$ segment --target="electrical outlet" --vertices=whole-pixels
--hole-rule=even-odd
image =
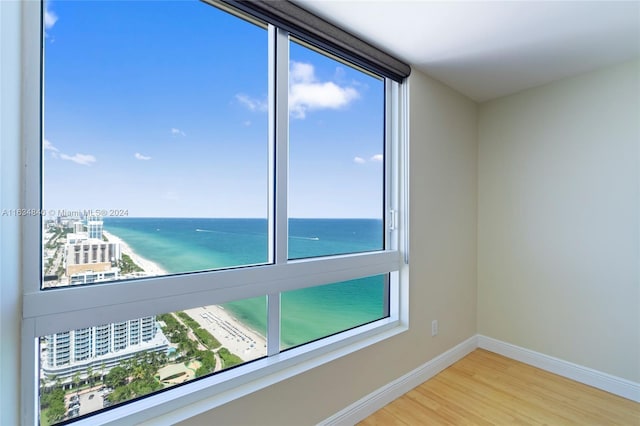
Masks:
[[[438,322],[437,320],[433,320],[431,324],[431,330],[432,336],[436,336],[438,333]]]

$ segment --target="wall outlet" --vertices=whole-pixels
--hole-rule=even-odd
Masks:
[[[433,320],[431,324],[431,330],[432,336],[436,336],[438,333],[438,322],[437,320]]]

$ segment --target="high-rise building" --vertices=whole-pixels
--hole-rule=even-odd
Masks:
[[[67,242],[64,248],[64,265],[69,284],[84,284],[118,279],[119,271],[116,265],[121,258],[120,244],[103,241],[103,222],[101,216],[88,216],[86,220],[86,231],[77,231],[83,227],[73,226],[76,232],[67,234]]]
[[[79,372],[81,379],[86,377],[88,368],[92,368],[96,372],[106,374],[110,369],[126,359],[132,358],[139,353],[158,352],[166,354],[168,349],[168,341],[157,324],[154,316],[93,327],[88,327],[49,335],[44,338],[44,345],[42,353],[42,371],[45,378],[54,376],[64,383],[70,381],[75,374]]]
[[[93,239],[76,239],[76,234],[71,234],[67,237],[69,242],[65,245],[64,257],[67,271],[67,275],[89,270],[97,272],[108,271],[121,259],[120,245],[117,243],[105,242],[101,240]]]
[[[98,239],[102,240],[103,236],[103,222],[102,217],[98,216],[88,216],[86,220],[86,227],[88,235],[88,238],[93,239]]]

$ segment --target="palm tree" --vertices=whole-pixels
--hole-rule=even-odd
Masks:
[[[62,381],[60,377],[54,374],[53,376],[52,374],[52,379],[55,383],[55,387],[57,388],[59,387],[63,387],[63,385]]]
[[[44,384],[45,388],[50,390],[53,387],[58,385],[58,379],[57,375],[53,374],[47,374],[49,373],[45,374],[45,379]]]
[[[75,372],[72,378],[72,383],[73,385],[76,389],[76,394],[77,394],[79,390],[80,378],[80,374],[79,372]]]
[[[87,367],[86,376],[87,374],[87,381],[90,387],[93,383],[93,376],[94,374],[92,366],[88,366],[90,367]]]
[[[187,339],[180,341],[178,345],[178,349],[184,354],[185,358],[189,358],[193,353],[196,349],[197,347],[195,342],[187,338]]]
[[[139,380],[144,379],[146,375],[146,371],[145,364],[141,363],[137,363],[134,367],[132,372],[133,380]]]

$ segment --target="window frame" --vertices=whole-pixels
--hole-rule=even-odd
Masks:
[[[268,25],[270,58],[269,65],[269,122],[270,182],[269,209],[274,226],[270,226],[270,264],[231,269],[192,273],[42,290],[41,216],[20,216],[22,234],[21,263],[23,298],[21,352],[21,419],[23,424],[36,424],[39,416],[39,336],[100,324],[122,321],[200,306],[267,295],[269,316],[279,314],[279,296],[282,292],[390,272],[389,317],[284,351],[280,350],[279,321],[268,321],[267,357],[187,384],[135,400],[107,411],[75,420],[74,424],[116,423],[135,423],[163,416],[163,421],[182,420],[400,333],[408,329],[408,139],[407,127],[408,83],[399,84],[385,77],[385,185],[384,250],[380,251],[293,260],[287,258],[287,210],[286,205],[288,124],[288,51],[289,35],[306,41],[304,36]],[[39,209],[41,204],[43,106],[42,99],[43,72],[42,2],[22,2],[22,82],[21,86],[22,178],[19,187],[22,206]],[[240,19],[254,20],[235,10]],[[37,269],[34,265],[29,259],[37,259]],[[275,68],[278,61],[287,65]]]

